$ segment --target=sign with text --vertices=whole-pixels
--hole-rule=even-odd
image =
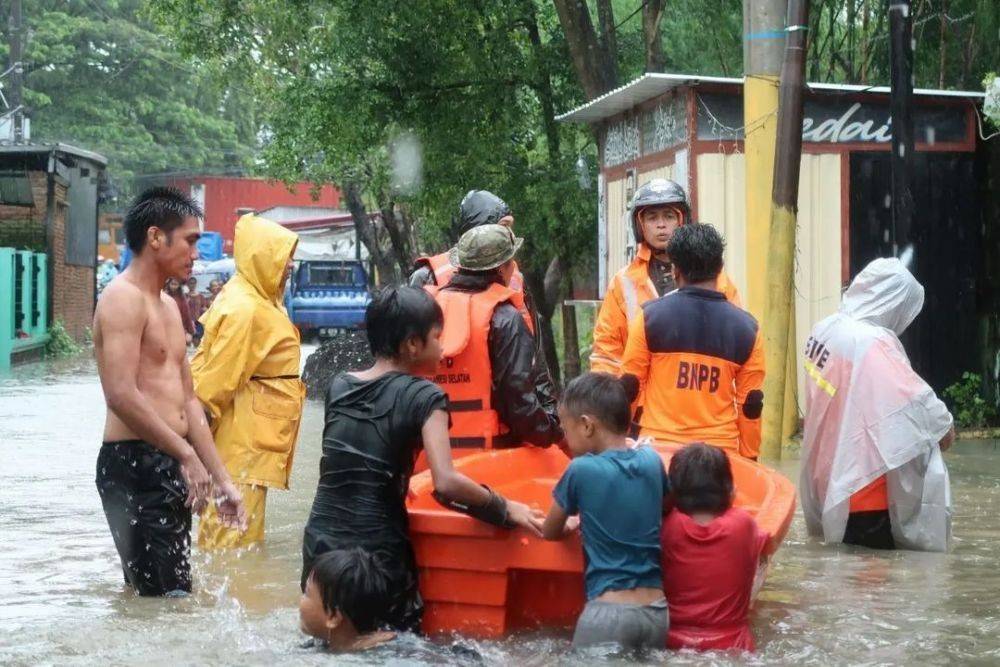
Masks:
[[[803,125],[803,141],[810,143],[862,143],[889,144],[892,136],[889,104],[830,99],[826,100],[806,100],[804,104]],[[727,141],[744,139],[743,102],[741,97],[715,94],[698,94],[698,139]],[[966,141],[968,116],[961,109],[953,107],[915,107],[913,112],[914,136],[917,142],[927,144],[961,142]]]

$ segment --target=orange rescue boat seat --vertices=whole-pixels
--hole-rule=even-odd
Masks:
[[[446,509],[433,500],[433,485],[429,471],[412,477],[408,504],[411,536],[420,570],[420,590],[425,603],[423,630],[430,634],[454,632],[480,638],[498,638],[514,630],[572,627],[584,604],[583,557],[578,535],[560,542],[548,542],[521,530],[503,530]],[[552,504],[552,490],[569,462],[558,448],[523,447],[479,452],[456,461],[456,469],[507,497],[545,512]],[[772,554],[783,541],[795,511],[795,488],[789,480],[767,466],[730,454],[736,489],[736,504],[754,516],[760,528],[771,536],[764,553]],[[666,466],[678,446],[656,445]]]

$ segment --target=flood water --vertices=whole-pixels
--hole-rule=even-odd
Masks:
[[[93,483],[105,411],[93,362],[86,359],[17,368],[15,376],[0,382],[0,665],[70,664],[149,665],[383,663],[565,665],[600,662],[606,655],[568,655],[569,633],[522,635],[498,642],[463,642],[434,645],[411,639],[392,652],[335,658],[301,647],[297,613],[301,536],[318,476],[322,405],[307,404],[289,492],[273,492],[268,500],[267,541],[263,548],[211,558],[195,550],[192,562],[197,592],[187,599],[140,599],[124,591],[120,566]],[[753,626],[760,650],[755,656],[656,654],[648,662],[694,664],[998,664],[1000,660],[1000,453],[996,442],[959,442],[946,457],[951,471],[955,511],[953,551],[949,554],[881,553],[843,547],[825,547],[807,537],[800,514],[777,556],[754,613]],[[779,468],[795,481],[797,461],[782,461]]]

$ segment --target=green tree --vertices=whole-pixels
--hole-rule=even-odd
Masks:
[[[571,277],[588,268],[594,254],[594,190],[581,190],[576,165],[579,157],[594,165],[596,150],[591,136],[578,128],[556,124],[553,116],[580,97],[555,12],[550,3],[520,0],[479,3],[448,0],[402,3],[391,0],[274,3],[269,0],[159,0],[152,3],[157,19],[192,55],[230,71],[243,72],[260,99],[266,99],[264,165],[269,174],[289,181],[301,178],[341,184],[361,238],[372,255],[383,281],[402,279],[418,251],[439,251],[447,245],[451,220],[464,193],[471,188],[488,188],[509,201],[516,218],[516,232],[527,239],[520,260],[540,312],[542,341],[550,366],[558,373],[551,323],[557,303],[571,290]],[[414,137],[421,147],[424,187],[410,191],[392,180],[391,148],[400,136]]]
[[[145,3],[140,0],[24,0],[23,7],[26,46],[25,100],[32,123],[32,140],[68,142],[100,153],[109,158],[109,172],[127,194],[132,176],[161,172],[199,170],[242,170],[250,165],[259,127],[253,98],[237,87],[227,86],[219,72],[198,61],[183,58],[142,13]],[[7,38],[2,47],[6,61]]]

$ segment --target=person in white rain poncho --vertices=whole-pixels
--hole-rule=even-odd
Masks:
[[[928,384],[915,373],[898,338],[923,309],[924,289],[897,258],[873,260],[853,281],[844,296],[839,312],[816,324],[805,348],[806,402],[800,494],[808,531],[830,543],[841,542],[879,548],[900,548],[933,551],[946,551],[950,540],[951,506],[949,479],[941,454],[954,440],[953,417]]]

